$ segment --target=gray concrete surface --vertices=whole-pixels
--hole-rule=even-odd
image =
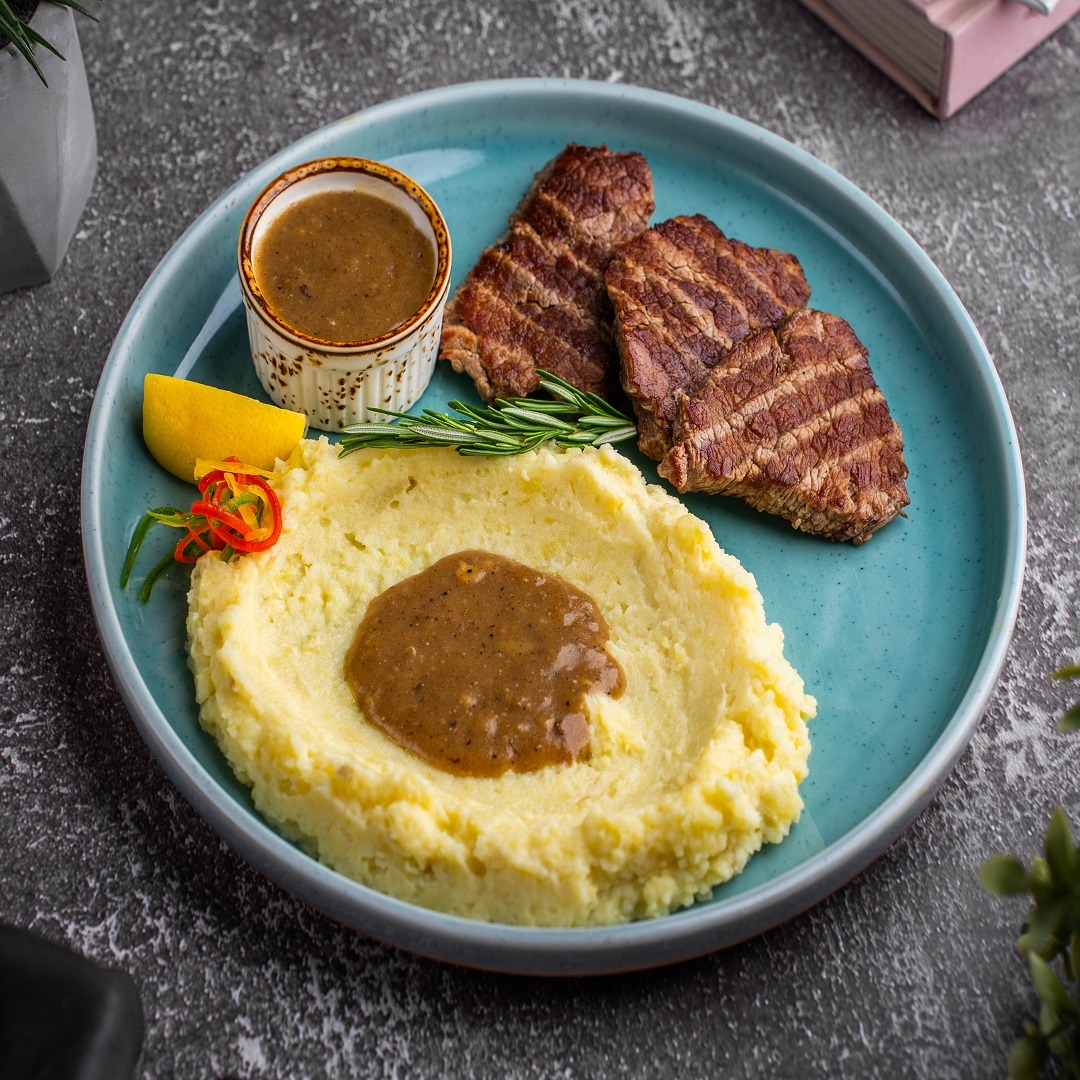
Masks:
[[[0,642],[0,917],[132,973],[139,986],[149,1024],[141,1068],[146,1077],[486,1076],[985,1077],[1003,1074],[1006,1050],[1036,1001],[1013,944],[1024,907],[987,898],[976,881],[979,863],[997,849],[1033,853],[1050,810],[1061,803],[1080,825],[1080,740],[1056,734],[1054,720],[1071,695],[1047,673],[1080,655],[1076,605],[1080,558],[1077,380],[1080,367],[1080,21],[1065,28],[947,124],[937,123],[792,0],[643,0],[450,3],[277,0],[156,5],[110,0],[81,32],[98,121],[101,169],[67,262],[50,284],[0,297]],[[910,230],[955,287],[987,341],[1012,403],[1027,470],[1032,535],[1020,621],[999,687],[969,749],[930,807],[886,854],[847,887],[791,923],[718,955],[652,973],[589,981],[536,981],[456,970],[394,951],[342,929],[271,886],[227,848],[170,786],[136,733],[106,672],[88,603],[78,536],[80,453],[95,386],[112,341],[141,284],[192,218],[250,167],[312,129],[344,114],[405,93],[460,81],[524,75],[570,76],[651,86],[721,107],[790,139],[850,177]]]

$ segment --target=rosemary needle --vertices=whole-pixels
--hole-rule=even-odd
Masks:
[[[564,448],[622,442],[637,436],[636,422],[595,394],[581,391],[548,372],[539,370],[540,387],[552,396],[550,400],[517,397],[497,400],[491,405],[477,406],[454,400],[448,406],[457,416],[426,409],[417,415],[379,409],[372,410],[394,418],[391,423],[360,423],[344,427],[338,455],[343,456],[365,448],[455,446],[459,454],[509,456],[524,453],[549,442]]]

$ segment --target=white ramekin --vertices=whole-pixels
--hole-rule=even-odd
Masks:
[[[307,414],[311,427],[333,431],[353,423],[388,419],[369,410],[373,407],[405,411],[422,395],[434,370],[450,281],[451,247],[447,224],[431,196],[412,179],[385,164],[361,158],[323,158],[291,168],[266,187],[249,209],[240,232],[238,251],[239,273],[254,367],[265,390],[278,405]],[[388,333],[368,341],[341,343],[315,338],[285,323],[266,301],[254,273],[252,255],[266,228],[282,211],[300,199],[326,190],[358,190],[383,198],[406,211],[437,250],[435,281],[422,307],[407,322]]]

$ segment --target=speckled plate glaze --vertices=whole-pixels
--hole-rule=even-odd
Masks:
[[[83,542],[93,606],[111,671],[140,732],[171,779],[218,832],[264,874],[339,921],[397,946],[451,962],[520,973],[612,972],[655,966],[712,951],[765,930],[814,904],[878,857],[924,807],[969,741],[997,679],[1016,617],[1023,570],[1026,525],[1022,470],[1008,405],[984,344],[952,290],[915,242],[868,197],[821,162],[760,128],[705,106],[649,91],[610,84],[525,80],[450,87],[379,105],[314,133],[255,169],[194,222],[151,276],[124,323],[101,377],[86,439],[82,496]],[[326,154],[383,159],[416,178],[437,199],[451,226],[458,280],[497,235],[536,170],[570,140],[644,152],[655,174],[656,219],[701,211],[743,241],[796,252],[813,290],[812,304],[845,316],[868,346],[875,373],[904,432],[911,499],[910,511],[858,549],[795,533],[787,524],[721,498],[689,497],[687,503],[758,578],[769,618],[784,626],[789,656],[819,701],[803,817],[786,840],[754,856],[745,872],[693,907],[665,918],[609,928],[553,930],[478,923],[413,907],[344,879],[281,838],[261,820],[198,720],[184,653],[184,583],[162,583],[148,607],[118,590],[118,575],[129,536],[144,507],[190,498],[147,454],[139,435],[143,373],[188,371],[198,380],[261,396],[250,360],[238,291],[234,291],[236,237],[245,209],[266,183],[290,165]],[[472,394],[472,384],[441,366],[420,407]],[[635,459],[652,479],[653,464]]]

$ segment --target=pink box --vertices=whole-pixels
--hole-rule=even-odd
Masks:
[[[1060,0],[1049,15],[1040,14],[1016,0],[801,0],[802,3],[941,120],[953,114],[1080,11],[1080,0]]]

